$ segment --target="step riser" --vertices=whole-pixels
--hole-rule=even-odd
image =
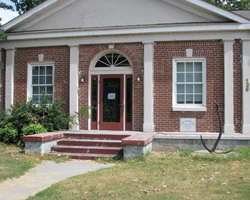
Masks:
[[[67,153],[64,155],[59,154],[61,153],[49,153],[49,155],[59,156],[59,155],[63,157],[68,157],[66,156],[71,157],[69,158],[74,159],[89,160],[95,160],[99,158],[106,158],[115,157],[119,157],[122,155],[113,156],[115,155],[110,156],[112,155],[101,155],[97,156],[93,154],[85,155],[70,155],[68,154],[67,156]]]
[[[101,142],[95,141],[97,142],[91,141],[58,141],[58,145],[76,146],[88,146],[105,147],[122,147],[122,146],[121,142],[111,142],[113,143],[107,142]]]
[[[105,134],[80,134],[68,133],[64,133],[64,138],[79,139],[87,139],[104,140],[122,140],[122,139],[127,137],[131,135],[117,135],[113,134],[115,135]]]
[[[97,154],[108,154],[117,155],[121,155],[123,154],[123,150],[114,150],[106,149],[108,150],[104,149],[105,150],[101,149],[93,149],[83,148],[85,149],[79,148],[66,148],[68,147],[62,148],[52,147],[52,152],[54,151],[60,153],[58,152],[71,153],[87,153],[92,154],[90,153]]]

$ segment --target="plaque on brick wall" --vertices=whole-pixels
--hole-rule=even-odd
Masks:
[[[180,118],[180,132],[196,132],[196,118]]]

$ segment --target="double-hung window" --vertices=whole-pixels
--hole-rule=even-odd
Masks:
[[[206,111],[206,63],[205,59],[183,58],[178,58],[173,61],[173,103],[172,108],[173,106],[173,111]]]
[[[47,94],[48,96],[48,103],[53,103],[54,95],[54,64],[50,63],[44,63],[42,64],[35,64],[29,65],[28,85],[28,98],[32,98],[34,103],[40,103],[42,100],[43,94]]]

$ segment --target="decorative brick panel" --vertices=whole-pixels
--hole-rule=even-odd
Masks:
[[[213,100],[216,100],[220,107],[222,117],[222,121],[224,121],[224,53],[222,41],[219,40],[215,41],[191,41],[169,42],[156,42],[154,56],[155,56],[154,65],[154,115],[155,131],[160,132],[160,131],[169,132],[180,132],[180,117],[189,117],[196,118],[196,125],[197,123],[196,132],[219,132],[219,124],[218,117]],[[193,49],[193,57],[197,57],[206,58],[206,74],[207,78],[206,82],[207,86],[207,112],[176,112],[172,111],[172,78],[173,58],[182,57],[186,57],[185,50],[188,49]]]
[[[241,65],[242,57],[242,46],[240,40],[235,40],[235,44],[233,45],[234,57],[234,118],[235,132],[241,132],[242,124],[242,70]]]
[[[26,99],[27,95],[27,67],[29,62],[38,62],[38,54],[44,54],[44,62],[49,61],[55,62],[54,79],[54,100],[59,99],[65,101],[65,105],[63,107],[64,113],[69,113],[69,46],[62,46],[60,47],[49,47],[27,48],[21,48],[16,50],[15,55],[14,78],[14,101],[19,100],[17,101],[21,102]]]
[[[143,126],[143,81],[137,82],[136,79],[137,75],[143,76],[143,51],[142,44],[138,43],[132,43],[130,44],[116,44],[114,49],[121,51],[127,55],[130,59],[132,63],[133,67],[134,74],[133,81],[133,108],[132,125],[134,131],[141,131]],[[79,83],[80,90],[79,91],[79,110],[83,106],[88,106],[88,96],[89,98],[88,90],[89,92],[88,78],[90,63],[97,54],[108,49],[108,45],[104,44],[105,45],[80,45],[80,62],[79,66],[80,76],[85,75],[86,79],[84,83]],[[88,123],[86,118],[82,117],[80,127],[80,129],[88,129]]]

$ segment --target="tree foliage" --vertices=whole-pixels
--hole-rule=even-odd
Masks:
[[[250,0],[203,0],[210,3],[211,3],[215,5],[223,8],[227,10],[246,10],[250,9]]]
[[[46,0],[12,0],[10,1],[14,3],[16,7],[16,12],[17,10],[19,14],[22,14],[26,12],[36,6],[45,1]]]

